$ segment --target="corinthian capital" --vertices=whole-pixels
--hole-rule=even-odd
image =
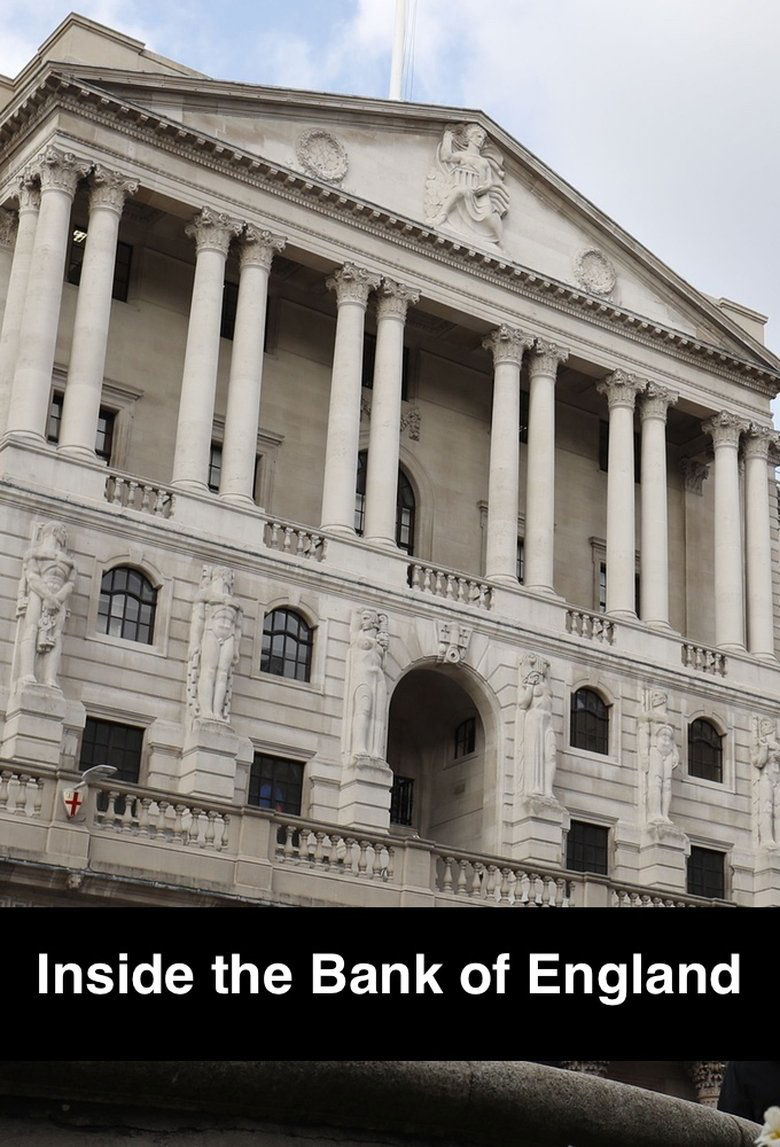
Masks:
[[[650,381],[644,392],[641,404],[641,415],[642,419],[649,418],[666,419],[668,408],[678,402],[679,395],[675,392]]]
[[[337,306],[347,303],[357,304],[365,308],[367,304],[370,291],[376,289],[380,283],[380,276],[363,267],[347,262],[332,275],[326,282],[327,289],[336,291]]]
[[[226,256],[228,252],[231,239],[239,234],[242,228],[242,223],[222,212],[215,211],[205,206],[185,229],[185,235],[195,239],[197,252],[204,250],[214,250]]]
[[[377,319],[388,317],[405,320],[407,311],[409,305],[414,305],[418,302],[421,293],[401,283],[389,278],[384,278],[379,289],[377,304]]]
[[[5,209],[0,209],[0,246],[12,247],[15,241],[17,229],[17,218],[15,214]]]
[[[558,366],[563,364],[568,360],[569,354],[568,350],[553,342],[537,338],[534,342],[532,354],[530,355],[529,368],[532,377],[536,374],[549,375],[555,376]]]
[[[285,238],[266,229],[257,227],[252,224],[248,224],[245,229],[241,244],[240,264],[242,267],[246,265],[259,266],[268,271],[270,270],[274,256],[282,251],[287,243]]]
[[[34,165],[40,177],[41,191],[54,190],[62,191],[73,198],[79,181],[89,173],[92,164],[79,158],[71,152],[65,152],[53,146],[46,148]]]
[[[40,187],[38,175],[32,168],[27,168],[21,173],[16,182],[16,191],[20,214],[29,211],[37,212],[40,207]]]
[[[99,163],[95,168],[92,179],[92,187],[90,193],[90,210],[97,208],[107,208],[118,214],[122,212],[126,198],[135,194],[139,186],[138,182],[127,177],[122,173],[109,169]]]
[[[747,430],[748,426],[747,422],[726,411],[721,411],[702,424],[702,431],[711,436],[715,449],[724,446],[738,447],[741,433]]]
[[[637,395],[646,389],[646,381],[633,374],[621,370],[617,370],[597,384],[596,391],[606,397],[610,410],[620,407],[634,409]]]
[[[493,354],[494,366],[507,363],[520,366],[524,352],[533,345],[533,339],[527,336],[519,329],[506,324],[502,324],[482,339],[482,347],[489,351]]]
[[[751,422],[747,430],[743,443],[745,458],[760,458],[766,461],[768,460],[770,448],[775,447],[780,443],[780,436],[770,427]]]

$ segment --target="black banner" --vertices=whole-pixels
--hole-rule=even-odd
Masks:
[[[0,959],[3,986],[24,1020],[3,1043],[4,1059],[292,1059],[499,1059],[556,1061],[564,1059],[770,1059],[776,1048],[769,992],[775,976],[778,910],[772,909],[438,909],[250,908],[242,909],[7,909]]]

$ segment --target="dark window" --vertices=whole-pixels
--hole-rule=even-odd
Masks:
[[[238,296],[238,283],[225,280],[222,299],[220,336],[231,341],[234,335]]]
[[[473,716],[464,720],[455,730],[454,747],[454,756],[456,759],[474,752],[476,745],[476,720]]]
[[[528,440],[529,414],[529,392],[521,389],[519,393],[519,409],[520,431],[519,442],[527,444]]]
[[[100,632],[149,645],[153,642],[157,592],[149,580],[138,570],[128,567],[116,567],[103,574],[98,614],[98,628]]]
[[[97,456],[110,464],[113,445],[115,418],[115,412],[101,406],[99,412],[96,436],[95,451]]]
[[[416,501],[412,485],[404,469],[399,466],[396,511],[396,544],[409,555],[413,555],[416,515]],[[365,527],[365,504],[367,469],[367,451],[361,451],[358,456],[358,466],[356,480],[355,511],[354,524],[357,535],[362,537]]]
[[[607,571],[606,562],[600,562],[599,567],[599,589],[598,608],[600,612],[606,612],[607,588]],[[640,596],[640,576],[637,572],[635,575],[635,609],[639,614]]]
[[[524,539],[518,538],[517,544],[516,573],[517,579],[520,584],[523,584],[524,580]]]
[[[47,441],[54,444],[59,443],[63,406],[63,395],[60,393],[53,393],[50,405],[47,428]]]
[[[391,793],[390,823],[403,826],[411,826],[412,822],[413,810],[414,779],[400,776],[394,775]]]
[[[120,301],[127,301],[132,257],[132,245],[122,242],[118,242],[117,247],[112,290],[112,297]],[[77,286],[80,282],[87,232],[82,229],[76,228],[72,231],[66,270],[66,281]]]
[[[373,383],[376,349],[376,336],[368,334],[364,334],[364,347],[362,367],[362,388],[373,390]],[[407,401],[409,396],[409,366],[410,360],[409,347],[404,346],[402,360],[402,400]]]
[[[581,688],[571,696],[570,744],[575,747],[604,755],[608,755],[609,717],[609,708],[597,692],[587,688]]]
[[[92,718],[87,718],[83,734],[79,764],[82,771],[93,766],[102,765],[115,767],[117,771],[113,779],[124,782],[138,783],[139,777],[143,736],[144,732],[143,728]]]
[[[608,873],[608,854],[609,832],[608,827],[572,820],[567,837],[566,868],[573,871],[588,872],[605,875]]]
[[[247,803],[254,806],[297,816],[301,814],[302,792],[304,765],[299,762],[265,754],[255,754],[251,767]]]
[[[722,736],[710,721],[700,718],[691,722],[688,727],[688,771],[689,775],[717,782],[723,782],[723,759]]]
[[[264,620],[261,662],[261,671],[284,677],[305,681],[310,681],[312,648],[313,644],[313,630],[297,612],[289,609],[279,608],[268,614]]]
[[[209,465],[207,485],[209,490],[218,494],[220,488],[222,465],[223,448],[221,443],[212,441],[210,448]]]
[[[602,471],[608,472],[609,442],[609,422],[605,420],[599,420],[599,466]],[[641,436],[640,432],[634,432],[634,479],[637,484],[641,481]]]
[[[725,854],[721,852],[700,847],[692,846],[687,863],[687,892],[693,895],[717,899],[725,899],[725,870],[724,866]]]

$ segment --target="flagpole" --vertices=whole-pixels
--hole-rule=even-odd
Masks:
[[[404,46],[407,18],[407,0],[396,0],[395,25],[389,91],[389,99],[401,101],[402,97],[404,76]]]

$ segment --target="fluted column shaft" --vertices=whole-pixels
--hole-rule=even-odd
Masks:
[[[228,502],[252,504],[263,366],[265,320],[267,305],[269,275],[274,254],[284,249],[285,241],[282,236],[248,225],[243,240],[240,261],[240,274],[229,381],[222,459],[220,494]]]
[[[721,412],[703,424],[703,430],[712,436],[715,454],[714,471],[714,544],[715,618],[716,645],[728,650],[744,650],[743,565],[741,527],[738,452],[741,431],[747,430],[747,424],[727,412]]]
[[[677,395],[651,382],[647,388],[640,405],[642,424],[641,476],[640,609],[641,620],[651,625],[666,627],[669,623],[668,501],[667,480],[666,427],[668,407],[677,402]]]
[[[748,649],[751,654],[766,659],[774,658],[774,642],[771,555],[771,537],[768,480],[768,457],[770,445],[777,441],[777,436],[768,428],[753,424],[744,440],[745,470],[747,610]]]
[[[634,416],[636,395],[645,385],[643,381],[622,371],[616,371],[596,387],[598,391],[606,396],[609,404],[609,442],[607,496],[607,530],[606,563],[607,567],[606,612],[615,616],[636,617],[635,590],[636,557],[635,520]]]
[[[555,455],[555,385],[558,366],[567,360],[568,352],[553,344],[537,339],[529,361],[530,380],[524,549],[525,587],[544,592],[554,592]]]
[[[59,447],[62,453],[93,460],[108,338],[119,225],[126,196],[136,193],[139,184],[99,165],[95,169],[90,197],[89,219],[79,286],[67,383],[64,398]]]
[[[30,173],[24,173],[17,182],[17,193],[19,205],[14,249],[0,336],[0,434],[5,429],[18,352],[20,333],[40,205],[40,192],[37,182]]]
[[[408,306],[419,301],[419,293],[386,277],[381,284],[377,308],[377,334],[366,483],[365,524],[364,537],[374,543],[396,547],[396,525],[397,477],[399,464],[399,443],[402,390],[404,327]]]
[[[71,206],[78,182],[89,171],[89,166],[71,154],[50,146],[44,153],[36,167],[41,178],[41,201],[28,276],[25,303],[18,340],[18,351],[7,428],[13,436],[43,442],[45,437],[69,232]]]
[[[493,405],[491,426],[485,574],[487,578],[509,585],[517,585],[518,489],[519,463],[519,396],[522,355],[532,342],[518,329],[502,325],[483,340],[483,346],[492,352],[494,363]]]
[[[219,354],[221,317],[225,264],[231,239],[241,230],[241,224],[223,214],[204,208],[185,232],[196,240],[197,253],[181,390],[172,481],[177,487],[206,493],[208,489],[208,472]]]
[[[354,533],[355,493],[359,444],[361,386],[365,314],[369,292],[379,285],[380,277],[363,268],[347,263],[327,281],[328,288],[336,291],[338,309],[332,371],[322,502],[322,528],[348,534]]]

